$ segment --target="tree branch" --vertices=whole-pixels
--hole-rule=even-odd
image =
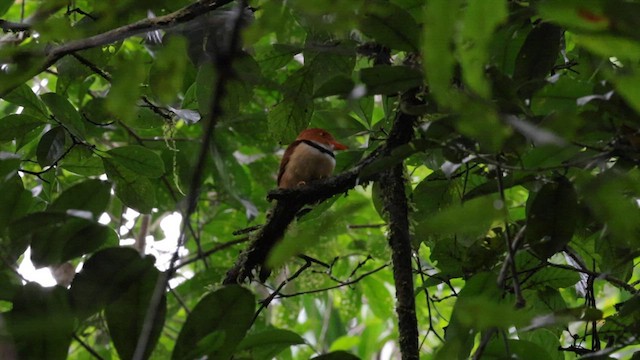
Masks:
[[[22,83],[32,77],[44,71],[55,63],[64,56],[75,52],[109,44],[126,39],[132,36],[151,31],[167,29],[192,20],[231,2],[231,0],[201,0],[194,3],[169,14],[153,18],[146,18],[138,21],[106,32],[82,39],[74,40],[55,46],[48,47],[40,54],[31,54],[34,55],[44,55],[45,59],[40,64],[30,69],[23,69],[24,73],[17,74],[15,73],[8,77],[8,81],[0,86],[0,97],[2,97]]]
[[[378,182],[380,186],[384,212],[388,220],[388,240],[392,253],[393,273],[396,292],[396,311],[398,316],[399,342],[402,359],[419,359],[419,337],[417,325],[413,280],[411,240],[410,236],[408,214],[408,204],[405,189],[404,163],[400,163],[384,171],[380,175]],[[417,120],[415,116],[399,113],[390,132],[387,144],[394,147],[408,143],[413,137],[413,126]],[[409,93],[405,96],[407,101],[415,101],[414,93]]]

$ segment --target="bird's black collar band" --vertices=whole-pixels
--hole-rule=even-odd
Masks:
[[[328,155],[335,159],[335,155],[334,155],[333,151],[330,150],[312,141],[308,140],[299,140],[302,142],[318,150],[323,153]]]

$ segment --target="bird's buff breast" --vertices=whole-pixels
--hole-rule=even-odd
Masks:
[[[335,168],[335,159],[329,155],[322,152],[306,144],[301,143],[291,156],[281,182],[281,187],[286,188],[294,187],[303,182],[305,183],[330,176]]]

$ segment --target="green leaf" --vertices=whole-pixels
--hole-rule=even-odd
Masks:
[[[530,287],[541,288],[548,287],[556,289],[569,287],[574,285],[580,281],[580,276],[578,272],[554,267],[546,267],[536,272],[522,283],[523,287],[530,288]]]
[[[548,359],[551,360],[564,360],[565,358],[562,352],[557,350],[561,345],[557,336],[551,331],[547,329],[536,329],[538,330],[527,332],[518,332],[518,336],[520,340],[528,341],[537,345],[544,349],[549,356]]]
[[[152,91],[161,102],[169,104],[176,99],[182,88],[183,81],[188,63],[186,40],[182,37],[179,36],[175,37],[169,37],[157,53],[149,74],[149,85]]]
[[[235,352],[245,351],[249,351],[254,359],[258,360],[262,359],[267,360],[272,359],[278,355],[279,353],[292,346],[297,345],[304,344],[305,340],[301,336],[294,332],[287,330],[271,328],[256,333],[248,334],[238,345]]]
[[[142,53],[138,51],[119,51],[110,64],[116,70],[112,73],[113,77],[111,84],[112,84],[106,99],[106,104],[110,114],[118,114],[122,121],[127,122],[136,116],[137,110],[136,104],[140,96],[140,85],[144,80],[148,73]]]
[[[263,72],[270,72],[275,71],[283,67],[293,60],[295,55],[302,52],[302,48],[286,44],[275,44],[264,47],[256,47],[256,60],[259,64]]]
[[[95,221],[106,211],[110,198],[111,185],[107,182],[96,179],[88,179],[67,189],[58,196],[51,204],[48,208],[49,211],[60,211],[75,210],[88,211],[92,213]]]
[[[525,237],[536,254],[545,259],[560,251],[571,241],[576,225],[578,210],[577,195],[573,186],[565,177],[559,177],[552,183],[545,184],[535,196],[527,212],[527,225]]]
[[[504,0],[485,0],[481,1],[471,1],[465,10],[462,30],[458,41],[457,48],[460,58],[463,78],[467,86],[477,94],[484,98],[490,98],[490,87],[486,77],[486,66],[489,59],[489,47],[493,33],[497,26],[504,22],[508,15],[507,8],[507,2]]]
[[[138,145],[130,145],[112,149],[106,152],[111,156],[110,162],[113,162],[135,173],[146,177],[155,178],[162,176],[165,172],[164,163],[159,155],[153,151]]]
[[[424,58],[423,65],[424,70],[430,89],[433,93],[438,103],[443,105],[450,104],[454,100],[451,96],[451,81],[454,71],[455,60],[451,44],[452,44],[458,23],[461,0],[432,0],[427,3],[424,11],[425,15],[425,22],[423,30],[422,47],[422,53]]]
[[[415,69],[405,66],[392,66],[382,65],[369,68],[365,68],[360,71],[360,76],[362,81],[367,87],[367,93],[370,95],[376,94],[391,95],[422,85],[423,80],[421,72]]]
[[[133,359],[137,344],[145,325],[153,296],[156,286],[164,286],[158,281],[164,281],[156,267],[150,267],[116,300],[107,306],[105,313],[110,336],[121,359]],[[163,292],[160,302],[153,313],[154,321],[150,331],[146,349],[142,358],[147,359],[158,342],[166,318],[166,296]]]
[[[0,119],[0,141],[11,141],[21,137],[39,126],[46,124],[43,120],[33,116],[25,114],[12,114]]]
[[[7,329],[13,339],[18,358],[23,359],[39,359],[62,360],[67,358],[74,329],[74,319],[71,312],[67,290],[59,286],[48,288],[43,288],[39,285],[34,283],[28,283],[22,287],[13,300],[13,309],[6,316]]]
[[[113,182],[115,193],[125,205],[142,213],[150,213],[156,204],[156,190],[154,185],[149,178],[138,174],[117,162],[104,158],[103,163],[108,178]],[[136,163],[132,162],[129,165]]]
[[[543,22],[537,26],[530,32],[520,50],[517,57],[513,78],[519,84],[520,88],[518,92],[524,98],[528,98],[536,91],[544,85],[544,79],[549,76],[558,58],[560,50],[560,42],[563,32],[562,28],[552,24]]]
[[[66,170],[70,171],[70,172],[85,176],[98,176],[104,174],[105,170],[102,159],[94,154],[92,151],[82,146],[76,146],[62,159],[59,165]]]
[[[74,313],[82,320],[95,313],[114,301],[127,292],[130,286],[142,280],[147,273],[154,268],[155,258],[148,256],[141,258],[138,252],[131,248],[115,247],[98,251],[85,262],[81,271],[74,278],[70,290]]]
[[[113,245],[117,245],[117,237],[112,229],[95,222],[63,213],[51,212],[39,212],[31,214],[16,221],[11,226],[11,236],[13,241],[19,243],[27,241],[31,244],[31,259],[36,267],[40,267],[60,264],[66,261],[96,250],[109,241]]]
[[[416,226],[416,233],[423,234],[460,234],[479,235],[489,230],[492,222],[503,218],[505,213],[504,205],[498,198],[491,196],[486,196],[473,199],[461,204],[454,204],[419,222]]]
[[[48,116],[48,112],[47,108],[40,98],[37,96],[27,84],[22,84],[12,91],[3,97],[3,99],[9,102],[37,112],[46,117]],[[0,3],[0,13],[2,13],[1,9],[2,5]]]
[[[47,106],[57,121],[76,137],[83,138],[85,137],[85,128],[83,120],[78,112],[65,97],[55,93],[47,93],[41,95],[41,98]]]
[[[396,49],[406,51],[417,52],[419,47],[420,28],[412,16],[406,11],[394,4],[380,1],[368,1],[366,5],[364,16],[361,21],[361,29],[364,34],[374,39],[379,43],[392,49]]]
[[[529,341],[508,339],[506,341],[506,345],[504,339],[498,338],[500,339],[495,339],[489,342],[483,354],[483,358],[495,360],[502,359],[508,354],[522,360],[552,359],[546,349],[535,343]],[[554,348],[554,353],[558,353],[558,350]]]
[[[479,319],[461,319],[466,316],[479,317],[484,321],[492,321],[487,319],[481,314],[469,314],[469,310],[473,309],[474,303],[481,301],[488,302],[495,301],[501,297],[496,282],[495,275],[488,273],[477,273],[466,281],[465,285],[458,295],[445,336],[445,342],[443,347],[437,353],[436,359],[467,359],[472,348],[477,330],[468,326],[467,324],[474,323],[480,323]]]
[[[206,355],[210,358],[221,359],[227,359],[231,356],[251,325],[255,307],[255,297],[248,290],[238,286],[226,286],[203,297],[189,315],[176,341],[172,356],[172,360],[190,359]],[[197,344],[206,337],[217,332],[221,333],[223,338],[218,347],[207,349],[206,353],[199,353]]]
[[[12,4],[13,5],[15,1],[16,0],[0,0],[0,16],[2,16],[8,11]]]
[[[616,89],[620,94],[638,114],[640,112],[640,90],[637,85],[640,80],[640,69],[637,68],[633,70],[611,76],[611,79]]]
[[[36,152],[38,162],[43,168],[57,163],[65,153],[67,151],[66,146],[66,132],[62,126],[57,126],[45,133],[40,140]]]
[[[592,32],[595,32],[608,29],[609,24],[609,20],[604,13],[604,4],[608,1],[596,0],[568,0],[560,1],[544,0],[536,4],[537,10],[545,20],[555,22],[572,29]],[[614,2],[618,5],[620,2]]]
[[[616,36],[609,34],[574,34],[575,41],[579,46],[583,47],[593,53],[601,56],[608,57],[614,56],[618,59],[632,63],[637,63],[640,59],[640,44],[637,40]]]
[[[307,127],[311,119],[314,109],[314,105],[312,100],[313,94],[313,75],[307,68],[303,68],[290,75],[283,85],[284,93],[284,99],[280,102],[268,113],[267,118],[269,128],[269,132],[274,139],[282,143],[289,143],[293,141],[301,131]]]
[[[27,214],[31,208],[33,203],[33,197],[30,191],[26,191],[20,178],[16,175],[0,183],[0,192],[3,198],[0,202],[0,234],[3,232],[7,225],[13,221]],[[21,254],[20,247],[16,250]],[[19,255],[17,252],[12,255]]]
[[[17,293],[23,288],[22,280],[18,274],[11,269],[5,269],[0,270],[0,300],[8,301],[12,301]]]

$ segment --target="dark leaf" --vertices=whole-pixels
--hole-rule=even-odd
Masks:
[[[19,359],[66,359],[74,328],[74,319],[70,308],[68,291],[62,287],[44,288],[34,283],[28,283],[22,287],[13,300],[13,309],[6,315],[7,327],[13,339]]]
[[[237,346],[236,352],[245,351],[249,351],[255,360],[259,360],[261,359],[268,360],[275,357],[284,350],[292,346],[297,345],[304,344],[305,340],[301,336],[294,332],[287,330],[271,328],[260,332],[247,335]]]
[[[210,358],[219,359],[227,359],[232,356],[237,346],[244,337],[251,324],[255,307],[255,300],[253,294],[244,288],[237,286],[227,286],[205,296],[192,311],[188,317],[178,337],[171,359],[177,360],[197,358],[206,355]],[[209,336],[210,341],[200,342]]]
[[[27,214],[33,203],[33,198],[31,193],[25,189],[20,179],[17,175],[13,177],[9,177],[6,181],[0,183],[0,192],[3,198],[0,202],[0,234],[4,231],[5,227],[13,221]]]
[[[360,71],[360,76],[362,81],[367,87],[367,94],[371,95],[376,94],[393,95],[406,90],[422,85],[423,79],[421,72],[412,68],[404,66],[378,66],[370,68],[365,68]]]
[[[66,132],[62,126],[57,126],[45,133],[40,140],[36,151],[38,162],[42,167],[50,166],[58,162],[67,150],[66,145]]]
[[[107,182],[96,179],[89,179],[67,189],[58,196],[51,204],[48,209],[50,211],[59,211],[78,210],[91,212],[96,221],[106,209],[110,198],[111,185]]]
[[[164,163],[159,155],[153,151],[141,146],[135,145],[130,145],[112,149],[107,152],[111,157],[111,161],[116,163],[135,173],[146,177],[155,178],[162,176],[165,172]]]
[[[571,241],[576,225],[578,209],[577,195],[571,183],[566,178],[560,177],[551,183],[545,184],[535,196],[528,210],[527,217],[527,225],[525,236],[534,251],[541,257],[546,259],[562,249]]]
[[[96,250],[109,241],[113,245],[117,245],[117,237],[111,229],[93,221],[59,212],[39,212],[31,214],[12,223],[10,228],[12,241],[16,243],[31,243],[31,259],[36,267],[55,265]]]
[[[131,248],[117,247],[102,250],[96,253],[87,260],[83,266],[82,271],[76,275],[71,285],[71,299],[74,312],[80,319],[84,319],[100,310],[117,299],[128,291],[129,287],[138,282],[154,267],[155,260],[151,255],[141,259],[139,252]]]
[[[12,114],[0,119],[0,141],[12,141],[25,135],[30,131],[46,123],[42,120],[33,116],[25,114]]]
[[[48,93],[41,95],[41,98],[47,106],[53,115],[56,121],[57,121],[67,130],[76,137],[84,138],[85,134],[85,125],[80,115],[73,105],[64,97],[55,93]]]
[[[312,358],[312,360],[359,360],[360,358],[352,354],[345,351],[336,351],[317,356]]]
[[[419,45],[421,30],[413,17],[407,12],[401,8],[391,3],[379,1],[369,1],[367,4],[365,15],[361,23],[361,29],[364,34],[374,39],[379,43],[390,48],[399,50],[417,52]]]
[[[517,56],[513,79],[520,84],[519,94],[524,98],[528,98],[537,90],[542,87],[544,78],[550,75],[554,65],[559,56],[560,46],[560,41],[563,31],[560,27],[552,24],[543,22],[536,27],[530,32],[520,50]]]
[[[144,354],[141,359],[147,359],[156,345],[162,331],[166,313],[166,295],[163,294],[157,309],[151,313],[149,307],[156,287],[165,285],[158,282],[164,280],[157,269],[153,267],[149,267],[144,274],[140,275],[130,287],[116,300],[107,306],[105,313],[110,335],[120,358],[125,359],[133,359],[138,341],[147,321],[147,316],[152,313],[155,317]]]

